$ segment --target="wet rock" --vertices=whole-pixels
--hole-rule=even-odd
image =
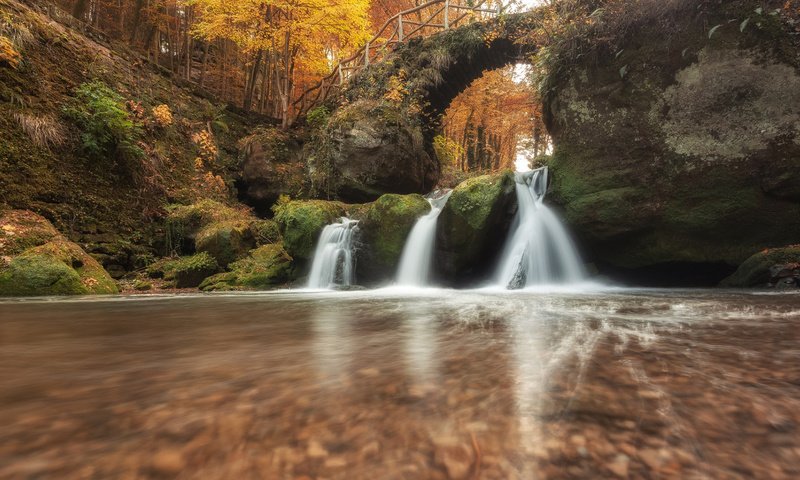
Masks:
[[[306,261],[310,260],[313,256],[315,246],[320,234],[324,228],[346,214],[346,206],[339,202],[333,202],[318,200],[310,200],[306,201],[291,201],[279,204],[274,208],[275,214],[274,219],[279,226],[283,239],[284,246],[288,254],[295,260]]]
[[[197,252],[205,252],[215,259],[219,266],[225,268],[231,263],[246,256],[248,252],[256,246],[256,241],[250,228],[250,222],[238,220],[233,221],[215,222],[202,229],[197,235],[195,241],[195,248]]]
[[[473,453],[471,448],[463,444],[458,445],[441,445],[436,447],[435,457],[438,464],[444,467],[450,479],[457,480],[467,478],[473,463]]]
[[[767,249],[753,255],[743,262],[734,274],[724,280],[721,285],[727,287],[764,287],[789,288],[800,287],[800,246],[790,246],[782,248]]]
[[[515,184],[512,172],[507,172],[499,174],[477,177],[466,181],[456,187],[440,215],[437,227],[436,259],[439,269],[444,277],[451,282],[456,283],[485,272],[494,265],[494,260],[500,252],[515,209]]]
[[[630,461],[628,455],[620,454],[615,457],[613,461],[606,464],[606,468],[610,471],[616,476],[620,478],[628,478],[629,472],[629,467]]]
[[[186,466],[186,460],[182,452],[176,449],[164,449],[155,453],[152,458],[152,469],[156,472],[162,475],[169,475],[173,476],[179,474]]]
[[[419,194],[405,195],[386,194],[365,207],[356,217],[359,221],[359,241],[360,247],[357,252],[357,279],[370,283],[388,280],[393,278],[397,270],[402,252],[410,232],[418,219],[430,211],[430,204]]]
[[[679,44],[666,45],[648,24],[627,32],[618,45],[619,58],[612,52],[571,64],[557,79],[544,102],[549,129],[556,146],[550,165],[553,181],[550,200],[564,207],[566,220],[602,272],[642,272],[654,276],[667,274],[650,268],[687,265],[685,277],[704,266],[713,269],[712,283],[725,277],[727,265],[737,265],[766,245],[786,245],[800,238],[800,144],[796,140],[800,134],[800,78],[792,36],[776,16],[743,33],[736,28],[719,27],[712,42],[708,42],[708,27],[687,21],[694,7],[686,3],[689,13],[677,11],[671,28],[683,32]],[[725,24],[738,13],[736,4],[724,2],[708,10],[708,25]],[[631,70],[622,78],[618,72],[623,64]],[[689,284],[689,278],[669,280]],[[686,55],[671,55],[674,50]]]
[[[416,119],[404,114],[399,107],[380,101],[360,100],[338,109],[332,116],[322,132],[309,146],[311,161],[311,175],[316,185],[329,192],[335,192],[339,198],[355,203],[372,201],[387,193],[403,194],[428,193],[436,186],[441,172],[438,161],[425,150],[423,131]]]
[[[245,290],[259,290],[270,289],[284,284],[292,277],[292,259],[284,249],[282,244],[269,244],[256,248],[249,253],[248,257],[228,265],[230,271],[209,277],[200,284],[200,289],[206,291]]]

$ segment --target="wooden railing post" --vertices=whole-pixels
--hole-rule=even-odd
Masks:
[[[339,63],[338,66],[338,70],[339,84],[343,86],[344,80],[341,63]]]
[[[370,42],[368,41],[365,46],[365,66],[369,66],[370,62]]]
[[[404,41],[404,37],[403,22],[402,14],[401,13],[398,17],[398,36],[399,42],[403,42]]]
[[[444,29],[447,30],[449,29],[449,0],[445,0],[444,15]]]

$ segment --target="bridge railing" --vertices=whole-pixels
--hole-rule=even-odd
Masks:
[[[479,0],[472,5],[464,5],[455,0],[431,0],[431,1],[401,12],[388,19],[373,37],[362,47],[351,56],[340,61],[330,73],[304,92],[293,104],[296,118],[304,115],[313,108],[320,105],[332,94],[357,73],[372,64],[380,61],[389,52],[399,44],[416,37],[425,37],[478,20],[498,15],[501,8],[487,8],[487,0]],[[415,14],[419,17],[426,14],[426,17],[414,20],[410,17]]]

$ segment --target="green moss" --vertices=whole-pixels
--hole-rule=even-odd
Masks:
[[[499,174],[470,178],[455,188],[445,208],[454,215],[463,220],[471,230],[480,230],[485,228],[499,197],[508,189],[509,182],[513,183],[513,174],[509,172]]]
[[[207,199],[190,205],[174,205],[167,207],[168,215],[166,223],[166,242],[168,252],[180,253],[186,249],[186,244],[194,241],[200,231],[211,224],[241,220],[251,216],[247,211],[230,207],[217,201]]]
[[[43,255],[32,255],[13,259],[8,267],[0,271],[0,296],[37,296],[60,295],[87,295],[88,291],[81,281],[80,275],[73,269],[57,259]]]
[[[800,264],[800,245],[781,248],[767,249],[752,256],[742,263],[734,274],[724,280],[721,285],[727,287],[747,287],[766,286],[769,282],[771,278],[770,269],[778,265],[793,264]]]
[[[118,293],[118,288],[106,271],[91,257],[75,244],[58,236],[55,240],[27,250],[20,255],[11,259],[7,266],[0,268],[0,296],[22,296],[108,294]]]
[[[8,210],[0,214],[0,256],[15,256],[30,248],[38,246],[48,242],[61,235],[46,219],[32,212],[24,210]]]
[[[236,260],[246,255],[249,250],[256,246],[256,242],[248,222],[239,220],[230,220],[221,222],[215,222],[202,229],[197,235],[195,241],[196,251],[207,253],[217,261],[220,266],[224,267]]]
[[[473,273],[475,269],[488,268],[486,262],[500,247],[510,222],[515,198],[515,184],[512,172],[505,172],[498,174],[479,177],[467,180],[454,189],[439,218],[437,237],[438,262],[445,275],[454,279]]]
[[[363,245],[363,265],[359,271],[368,271],[374,274],[382,273],[392,275],[396,269],[404,246],[410,232],[418,218],[430,212],[430,204],[419,194],[405,195],[387,194],[365,207],[359,216],[353,217],[360,219],[359,229]]]
[[[162,278],[169,282],[174,282],[175,288],[191,288],[199,286],[203,280],[219,271],[219,265],[215,259],[207,253],[204,252],[191,256],[176,258],[166,258],[154,263],[147,268],[148,275],[152,278]]]
[[[147,281],[141,280],[135,280],[133,284],[133,286],[134,290],[139,291],[149,291],[153,289],[153,287],[152,283]]]
[[[260,247],[252,251],[249,256],[230,265],[230,272],[219,274],[205,280],[200,286],[201,290],[208,291],[228,290],[263,289],[273,288],[286,282],[291,278],[292,266],[292,259],[280,244],[269,244]]]
[[[274,207],[275,216],[274,220],[279,225],[284,241],[285,248],[291,257],[296,259],[309,260],[313,255],[315,245],[321,232],[325,226],[331,224],[337,219],[345,215],[346,211],[345,205],[339,202],[333,202],[318,200],[309,200],[305,201],[295,201],[281,202]]]
[[[282,239],[279,225],[274,220],[258,220],[251,223],[250,228],[252,234],[255,239],[258,246],[275,243],[280,243]]]

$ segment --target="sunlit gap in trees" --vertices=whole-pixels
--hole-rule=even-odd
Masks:
[[[542,119],[541,101],[534,80],[534,69],[528,64],[516,64],[493,70],[487,71],[452,101],[443,118],[441,134],[435,140],[436,153],[444,167],[445,173],[459,179],[464,175],[510,169],[525,171],[538,164],[552,150],[550,139]]]

